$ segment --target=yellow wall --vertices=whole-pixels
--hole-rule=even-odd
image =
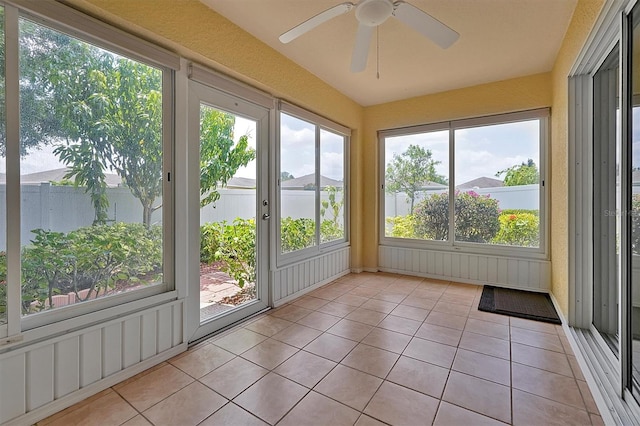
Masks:
[[[553,104],[552,109],[551,140],[551,169],[552,173],[551,188],[551,226],[552,292],[566,317],[568,313],[568,298],[569,294],[568,281],[568,155],[568,75],[604,3],[604,0],[580,0],[577,5],[552,71]]]
[[[365,108],[365,115],[363,145],[363,182],[379,183],[378,165],[379,155],[377,135],[378,130],[457,119],[482,116],[545,107],[550,107],[552,100],[550,72],[476,86],[393,102]],[[367,184],[363,189],[363,208],[366,213],[362,218],[364,230],[363,253],[363,268],[377,268],[377,247],[379,239],[378,218],[378,206],[379,184]]]

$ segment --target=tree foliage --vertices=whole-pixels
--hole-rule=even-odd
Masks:
[[[436,173],[435,166],[442,162],[433,159],[431,151],[417,145],[411,145],[401,154],[394,154],[393,158],[387,167],[385,178],[386,181],[385,186],[386,192],[390,193],[405,192],[410,201],[410,213],[413,213],[416,195],[424,186],[428,181],[447,184],[445,177]]]
[[[337,195],[341,189],[333,186],[328,186],[324,189],[327,193],[327,200],[322,200],[321,203],[320,214],[323,219],[321,223],[321,242],[326,242],[344,238],[344,231],[340,223],[341,214],[340,213],[344,205],[344,193],[338,200]],[[329,219],[325,219],[327,212],[331,213]]]
[[[124,183],[141,203],[143,212],[142,222],[149,228],[151,221],[152,213],[161,207],[157,201],[162,195],[163,146],[162,139],[162,70],[122,57],[26,20],[21,29],[21,117],[32,123],[29,130],[21,136],[24,148],[45,144],[56,144],[54,152],[70,170],[65,178],[74,180],[75,186],[85,186],[91,198],[96,215],[94,224],[103,224],[107,219],[108,200],[106,194],[105,173],[110,171],[118,174]],[[236,145],[233,140],[234,115],[203,107],[201,126],[201,189],[206,195],[203,205],[220,198],[216,188],[224,186],[239,168],[255,158],[255,151],[248,146],[248,138],[244,135]]]
[[[44,78],[37,69],[25,65],[36,62],[45,66],[53,58],[51,52],[57,51],[60,46],[64,46],[69,38],[25,19],[20,19],[20,35],[19,52],[21,77],[20,82],[20,152],[24,157],[30,149],[37,149],[43,145],[50,143],[53,138],[62,137],[63,133],[59,117],[51,113],[50,104],[44,100],[40,88]],[[5,57],[4,8],[0,7],[0,104],[5,105]],[[6,108],[0,108],[0,157],[4,157],[6,153]],[[51,35],[47,40],[43,38],[44,33]]]
[[[290,180],[295,178],[292,174],[286,171],[282,171],[281,174],[281,181],[285,181]]]
[[[106,194],[105,170],[114,170],[142,205],[143,211],[142,223],[150,227],[152,212],[161,207],[154,202],[162,195],[162,119],[161,72],[148,66],[106,53],[92,52],[88,50],[86,57],[89,66],[80,73],[73,69],[56,68],[50,77],[54,96],[54,109],[63,119],[63,124],[68,136],[68,142],[57,147],[54,152],[71,169],[65,178],[74,178],[76,185],[86,186],[90,193],[96,213],[96,223],[105,223],[108,200]]]
[[[522,185],[537,184],[540,180],[538,168],[532,159],[528,159],[527,163],[523,163],[519,165],[515,165],[511,167],[496,173],[496,177],[499,177],[504,174],[504,186],[517,186]]]
[[[228,182],[234,175],[240,167],[245,166],[256,158],[255,150],[248,145],[248,135],[241,136],[236,144],[234,140],[234,130],[235,116],[207,107],[202,107],[200,114],[200,180],[201,206],[205,206],[218,200],[220,195],[217,189],[226,186]]]
[[[42,143],[56,145],[54,152],[71,169],[65,178],[74,180],[76,186],[85,186],[91,197],[96,215],[93,223],[100,224],[106,222],[108,202],[106,192],[105,171],[116,172],[143,206],[142,222],[148,227],[151,222],[151,214],[160,207],[153,203],[162,195],[162,71],[144,64],[124,58],[39,25],[26,22],[21,29],[21,45],[24,51],[21,57],[21,92],[34,92],[34,99],[21,99],[21,109],[47,108],[47,115],[56,118],[55,133],[34,130]],[[34,119],[43,120],[43,114],[28,114],[21,110],[21,117],[28,115]]]

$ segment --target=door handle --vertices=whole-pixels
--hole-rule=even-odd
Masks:
[[[262,216],[263,221],[264,220],[268,220],[270,218],[270,214],[266,213],[265,212]]]

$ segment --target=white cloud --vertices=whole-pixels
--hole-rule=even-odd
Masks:
[[[321,153],[321,167],[320,167],[322,175],[333,179],[340,180],[344,180],[344,158],[342,153],[331,152]]]
[[[315,172],[315,131],[314,127],[309,125],[296,129],[292,128],[289,124],[300,124],[298,123],[288,123],[292,120],[307,124],[299,120],[290,118],[289,120],[283,120],[280,131],[281,139],[281,146],[280,151],[281,162],[280,171],[285,171],[296,177],[307,175]]]

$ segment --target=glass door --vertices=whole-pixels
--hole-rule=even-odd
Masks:
[[[197,328],[191,340],[196,340],[266,308],[268,301],[268,227],[270,216],[270,205],[268,197],[268,164],[267,151],[269,110],[220,92],[199,83],[190,81],[189,133],[189,153],[197,153],[198,216],[199,238],[189,244],[198,246],[198,260],[190,263],[190,267],[197,267],[198,273],[189,274],[193,278],[189,284],[189,312],[198,311]],[[190,168],[195,167],[195,161],[190,161]]]
[[[620,122],[619,91],[619,49],[617,45],[610,53],[593,77],[594,93],[593,101],[594,113],[594,132],[593,141],[594,159],[593,232],[595,242],[593,253],[594,271],[593,312],[592,323],[616,356],[620,356],[619,345],[619,290],[621,277],[620,268],[621,202],[622,198],[620,172],[620,148],[619,126]]]
[[[623,383],[626,379],[627,387],[631,389],[635,397],[639,400],[640,390],[640,254],[640,180],[638,176],[640,169],[640,10],[637,4],[631,12],[630,21],[630,32],[629,37],[630,45],[628,61],[630,65],[630,71],[627,81],[626,119],[628,124],[628,131],[626,140],[628,153],[626,160],[628,190],[626,202],[629,213],[627,221],[628,234],[627,246],[629,275],[628,302],[627,306],[630,314],[630,322],[627,326],[627,355],[631,358],[630,367],[628,361],[623,364]]]

